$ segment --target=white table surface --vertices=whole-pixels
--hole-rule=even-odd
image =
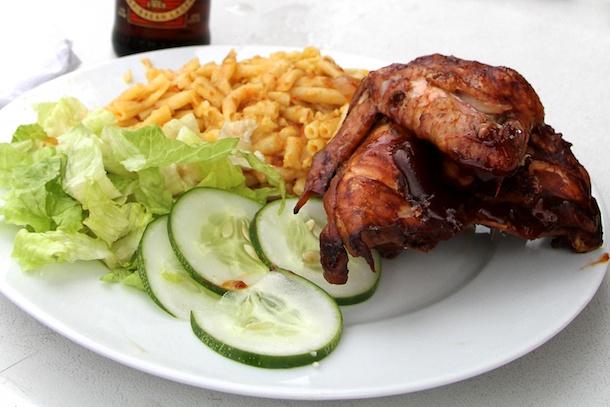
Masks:
[[[589,171],[605,202],[610,202],[610,162],[608,158],[610,123],[610,0],[539,0],[493,1],[471,0],[444,1],[386,0],[213,0],[211,16],[212,43],[298,46],[313,45],[331,53],[335,51],[362,55],[392,62],[405,62],[417,56],[437,52],[514,67],[534,85],[546,107],[547,121],[573,142],[576,155]],[[258,399],[195,388],[146,374],[107,359],[72,342],[39,323],[0,294],[0,406],[297,406],[316,404],[343,406],[605,406],[610,404],[610,305],[609,281],[607,277],[592,301],[570,325],[543,346],[511,363],[478,377],[427,391],[372,400],[353,400],[322,402]],[[50,2],[30,1],[28,9],[39,18],[47,16],[73,43],[73,49],[85,67],[115,58],[110,43],[114,6],[111,0],[97,1],[59,0]],[[28,25],[27,14],[12,14],[9,5],[2,18],[23,19],[23,33],[15,33],[14,41],[37,30],[36,26]],[[576,115],[587,117],[584,125],[575,126],[571,119]],[[17,57],[2,63],[20,63]]]

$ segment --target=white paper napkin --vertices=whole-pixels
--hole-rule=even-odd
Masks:
[[[64,35],[52,24],[41,19],[36,24],[29,22],[24,27],[22,19],[1,18],[0,24],[0,35],[3,39],[0,43],[0,55],[4,55],[0,75],[0,108],[25,92],[49,80],[71,71],[79,65],[80,61],[72,49],[72,41]]]

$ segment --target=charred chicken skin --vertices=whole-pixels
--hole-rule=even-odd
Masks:
[[[412,131],[420,138],[430,142],[459,165],[483,179],[499,177],[513,173],[523,161],[530,132],[543,123],[544,109],[535,91],[523,77],[509,68],[495,68],[476,62],[436,54],[416,59],[408,64],[394,64],[370,73],[361,83],[352,100],[345,122],[333,138],[330,148],[324,149],[314,156],[310,174],[306,184],[304,200],[313,195],[323,196],[338,167],[356,150],[380,115],[388,117]]]
[[[588,173],[571,152],[571,145],[549,126],[545,125],[531,135],[525,162],[513,176],[504,179],[500,188],[494,191],[483,186],[471,187],[478,198],[475,222],[528,239],[543,237],[553,237],[552,243],[553,247],[566,247],[575,252],[588,252],[602,245],[602,232],[600,211],[595,199],[591,195],[591,185]]]
[[[323,196],[328,222],[320,237],[321,259],[327,281],[340,284],[348,280],[347,254],[364,257],[372,266],[371,249],[379,250],[386,257],[394,256],[404,249],[427,251],[473,224],[481,224],[528,239],[553,236],[553,246],[567,246],[576,252],[588,252],[602,244],[601,215],[591,191],[590,177],[571,152],[570,145],[544,121],[544,110],[536,93],[526,80],[513,70],[439,55],[417,58],[407,65],[395,64],[370,73],[361,83],[352,101],[344,122],[335,136],[314,158],[304,191],[296,207],[295,212],[312,196]]]
[[[393,122],[377,124],[370,132],[362,144],[333,178],[324,197],[324,203],[329,222],[320,235],[321,262],[325,271],[325,277],[329,282],[341,284],[347,281],[347,250],[354,256],[364,257],[373,269],[372,249],[377,249],[384,257],[393,257],[405,248],[427,251],[436,246],[439,241],[448,239],[461,231],[471,223],[474,215],[470,209],[472,197],[464,191],[453,189],[441,183],[440,154],[405,128]]]

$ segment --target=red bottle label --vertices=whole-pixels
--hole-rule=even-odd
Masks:
[[[129,8],[127,18],[130,23],[145,26],[173,28],[186,26],[189,22],[186,14],[196,1],[194,0],[125,0]]]

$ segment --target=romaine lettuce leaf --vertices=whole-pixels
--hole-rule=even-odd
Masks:
[[[63,152],[67,158],[67,162],[63,182],[63,186],[67,193],[83,204],[85,203],[85,192],[86,186],[89,180],[93,180],[97,182],[107,196],[112,199],[122,196],[120,192],[112,183],[108,177],[104,164],[102,153],[102,140],[84,125],[79,123],[66,133],[57,137],[58,143],[57,149]]]
[[[109,111],[103,108],[99,108],[91,112],[82,120],[82,124],[90,130],[95,134],[99,136],[104,128],[111,125],[115,124],[117,120],[115,116]]]
[[[0,209],[6,223],[25,226],[37,232],[43,232],[56,229],[63,229],[75,232],[81,228],[82,214],[80,205],[64,191],[61,185],[61,178],[62,170],[65,165],[65,157],[54,148],[46,147],[33,152],[14,167],[12,172],[9,192],[4,197],[5,203]]]
[[[67,132],[83,120],[87,116],[89,112],[88,108],[77,99],[72,97],[62,97],[58,102],[46,102],[34,104],[33,108],[37,115],[37,122],[48,136],[53,137],[59,136]]]
[[[127,226],[124,231],[125,233],[119,239],[112,243],[111,248],[113,255],[103,260],[110,269],[125,268],[134,271],[136,266],[135,261],[135,254],[137,250],[142,236],[146,227],[153,218],[152,214],[141,204],[136,202],[131,202],[121,207],[122,214],[127,221]]]
[[[0,143],[0,188],[8,188],[13,178],[12,173],[14,168],[19,164],[23,163],[30,154],[33,143],[31,140],[26,140],[22,141],[17,141],[10,143]]]
[[[112,255],[106,244],[99,239],[93,238],[83,233],[73,233],[62,230],[50,231],[41,233],[29,232],[25,229],[21,229],[16,234],[12,256],[17,259],[21,267],[25,270],[32,270],[49,264],[60,263],[64,261],[73,262],[80,260],[100,260]]]
[[[160,172],[159,168],[151,167],[138,172],[138,183],[133,193],[136,200],[144,205],[148,211],[157,215],[168,214],[173,204],[173,197],[171,192],[167,189],[164,175]]]
[[[48,137],[47,133],[44,130],[38,123],[32,123],[34,124],[21,125],[17,128],[13,134],[12,138],[11,143],[15,143],[21,141],[45,141]]]
[[[202,143],[202,140],[198,137],[199,128],[195,116],[191,113],[190,113],[178,119],[173,119],[163,125],[162,130],[167,138],[180,140],[189,145],[197,145]]]
[[[179,140],[167,138],[159,126],[151,125],[135,130],[131,130],[115,127],[106,127],[105,137],[108,141],[117,162],[129,171],[134,172],[153,167],[159,167],[174,164],[185,164],[229,156],[237,144],[238,139],[226,139],[211,143],[203,142],[199,145],[191,146]]]
[[[116,203],[105,193],[97,182],[89,178],[85,184],[83,199],[83,209],[88,212],[88,217],[83,220],[83,224],[88,227],[91,232],[103,241],[109,246],[125,234],[128,226],[128,221],[124,215],[123,206]]]

